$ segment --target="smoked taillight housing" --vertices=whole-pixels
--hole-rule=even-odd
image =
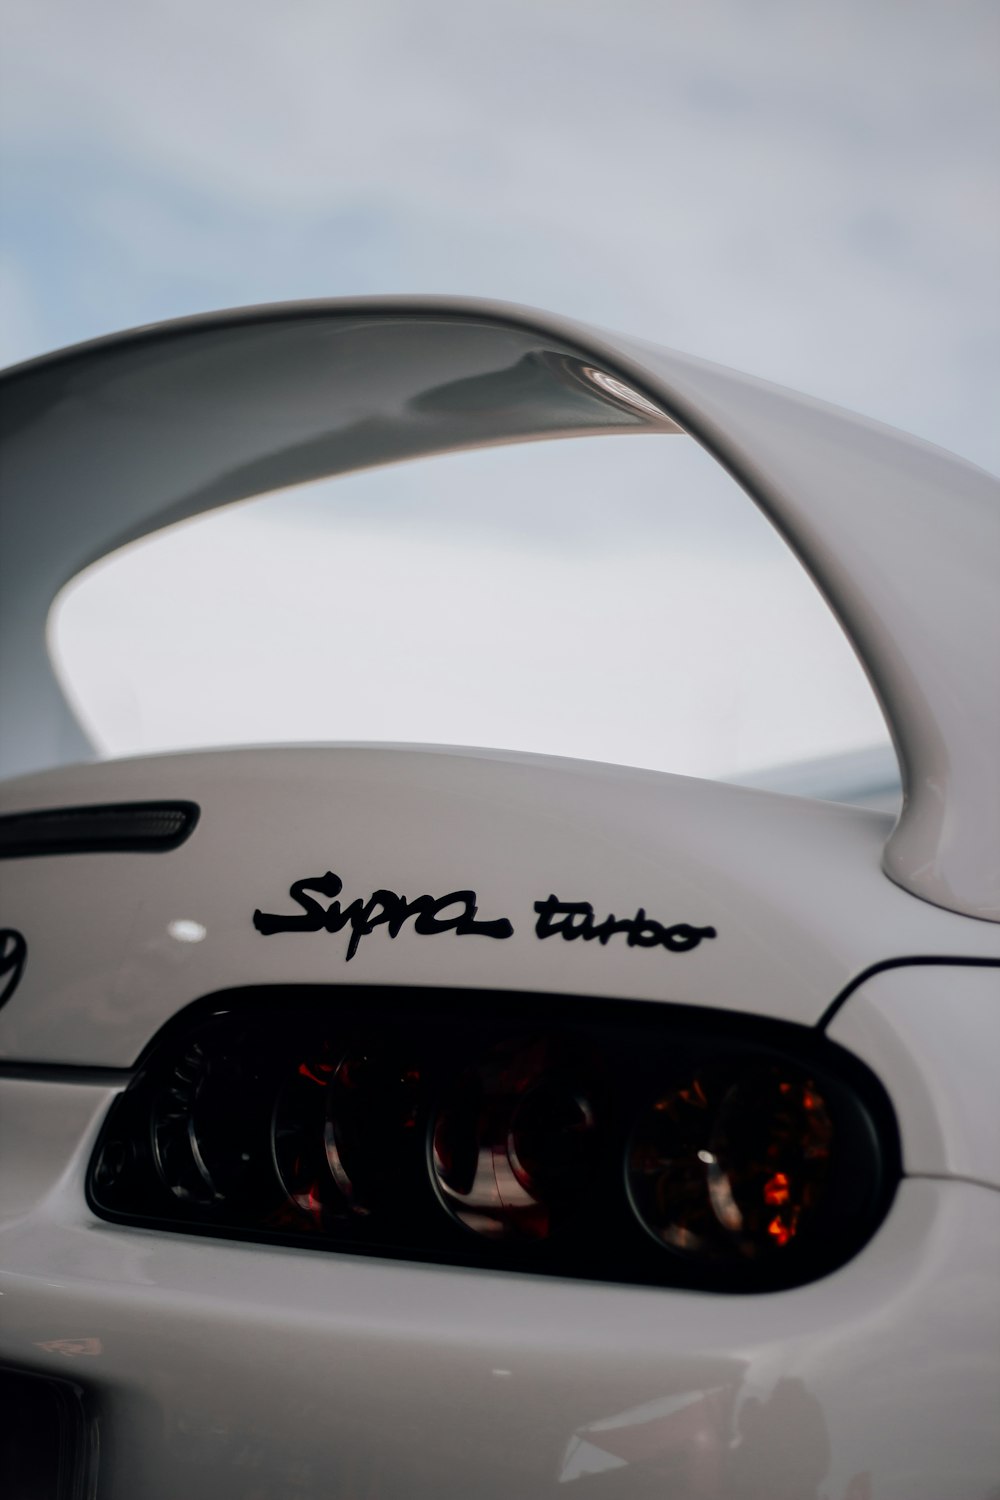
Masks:
[[[746,1291],[798,1284],[835,1268],[862,1246],[883,1217],[900,1174],[898,1132],[879,1081],[856,1059],[812,1030],[732,1014],[637,1002],[483,992],[309,986],[231,991],[190,1008],[164,1028],[109,1114],[92,1162],[88,1186],[91,1205],[104,1218],[177,1231],[302,1244],[326,1249],[563,1275]]]

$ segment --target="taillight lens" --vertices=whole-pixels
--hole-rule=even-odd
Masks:
[[[630,1195],[640,1220],[655,1238],[675,1254],[705,1262],[724,1263],[793,1254],[828,1234],[830,1201],[843,1202],[851,1151],[834,1124],[834,1114],[813,1074],[790,1063],[747,1061],[737,1058],[679,1076],[658,1094],[640,1118],[629,1145],[627,1170]]]
[[[153,1158],[162,1183],[179,1202],[193,1205],[236,1204],[266,1181],[270,1145],[268,1111],[269,1081],[257,1034],[233,1017],[225,1017],[195,1036],[177,1055],[150,1097],[150,1118]]]
[[[492,1048],[475,1066],[462,1070],[446,1089],[432,1120],[430,1136],[430,1170],[443,1204],[464,1227],[490,1239],[547,1240],[578,1213],[596,1162],[599,1143],[597,1093],[593,1063],[560,1045],[551,1035],[508,1041]]]
[[[331,1177],[325,1146],[326,1101],[337,1058],[329,1038],[322,1038],[313,1046],[302,1049],[285,1069],[285,1078],[276,1091],[273,1119],[273,1148],[275,1169],[284,1193],[273,1227],[307,1232],[328,1230],[347,1212],[348,1204]]]
[[[843,1262],[869,1237],[885,1212],[900,1172],[897,1130],[884,1090],[858,1060],[806,1029],[662,1005],[490,993],[336,987],[230,992],[174,1018],[112,1109],[91,1165],[89,1201],[106,1218],[167,1228],[403,1257],[621,1280],[749,1290],[801,1283]]]
[[[349,1208],[364,1216],[405,1194],[405,1163],[417,1154],[415,1143],[422,1121],[423,1092],[421,1067],[404,1046],[373,1037],[351,1041],[333,1072],[328,1089],[324,1127],[325,1152],[330,1173]]]

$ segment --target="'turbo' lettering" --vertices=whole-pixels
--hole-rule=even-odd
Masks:
[[[560,934],[566,942],[581,938],[587,942],[597,939],[604,947],[615,933],[627,934],[627,946],[651,947],[662,946],[674,952],[685,952],[697,947],[702,940],[716,938],[716,929],[712,927],[696,927],[683,923],[666,926],[647,917],[645,909],[640,907],[632,919],[617,919],[613,913],[599,924],[595,924],[593,905],[588,902],[560,902],[553,893],[546,900],[534,903],[534,909],[538,916],[535,931],[540,940]]]

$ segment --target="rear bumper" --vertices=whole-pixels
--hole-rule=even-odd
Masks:
[[[0,1150],[0,1364],[71,1380],[83,1387],[98,1421],[100,1500],[191,1500],[425,1496],[441,1500],[562,1495],[716,1497],[828,1497],[835,1500],[987,1500],[1000,1482],[1000,1297],[1000,1193],[967,1182],[906,1178],[880,1232],[849,1265],[818,1283],[773,1295],[737,1297],[498,1274],[139,1231],[101,1223],[87,1208],[82,1189],[86,1163],[114,1088],[21,1078],[0,1080],[4,1146]]]

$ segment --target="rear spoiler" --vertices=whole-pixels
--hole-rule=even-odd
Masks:
[[[470,300],[406,298],[316,302],[240,310],[137,330],[37,359],[0,376],[3,508],[0,542],[0,775],[64,763],[90,753],[55,680],[45,647],[47,615],[56,593],[82,568],[129,541],[183,518],[283,486],[421,455],[507,442],[611,432],[688,433],[726,467],[788,542],[837,615],[874,686],[896,747],[904,791],[903,811],[884,851],[884,871],[906,891],[959,913],[1000,921],[1000,485],[983,471],[932,446],[834,407],[693,358],[519,307]]]

